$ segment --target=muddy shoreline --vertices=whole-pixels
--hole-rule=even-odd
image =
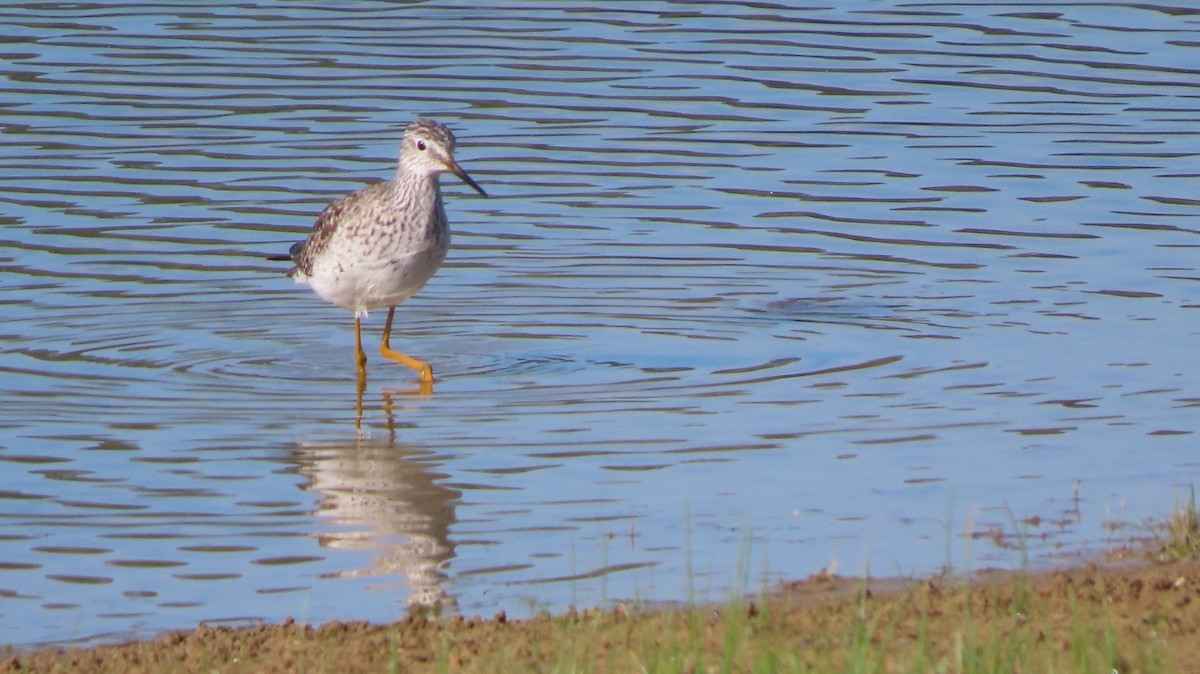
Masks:
[[[680,655],[699,669],[709,658],[729,658],[733,636],[739,638],[733,671],[747,671],[777,644],[797,663],[819,668],[849,666],[845,659],[869,646],[887,653],[883,671],[907,671],[932,658],[946,664],[965,654],[962,644],[982,637],[984,646],[1026,654],[1038,666],[1093,653],[1100,659],[1084,664],[1143,669],[1148,657],[1159,671],[1184,671],[1200,659],[1200,562],[1130,563],[1118,564],[1093,564],[1047,573],[982,572],[967,578],[945,575],[914,579],[860,579],[820,574],[782,585],[774,596],[699,608],[647,608],[630,605],[509,621],[503,613],[490,618],[410,616],[390,624],[334,621],[317,627],[293,622],[242,628],[200,626],[196,630],[170,632],[149,640],[84,648],[6,649],[0,656],[0,672],[336,672],[533,671],[583,663],[592,671],[629,671],[681,643]]]

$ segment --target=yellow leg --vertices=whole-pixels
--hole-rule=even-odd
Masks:
[[[355,315],[356,359],[359,378],[361,380],[365,379],[367,358],[361,344],[361,322],[360,317]]]
[[[390,334],[393,322],[395,307],[391,307],[389,311],[380,346],[380,353],[387,358],[403,364],[417,371],[422,384],[428,384],[433,382],[432,370],[429,364],[421,360],[404,355],[391,349],[389,343]]]

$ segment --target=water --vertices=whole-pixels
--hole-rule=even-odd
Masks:
[[[545,7],[532,1],[491,8],[438,4],[269,2],[254,11],[233,3],[114,4],[5,6],[5,78],[0,88],[0,391],[0,619],[6,643],[95,642],[214,622],[399,618],[411,605],[439,601],[450,612],[517,615],[625,600],[721,599],[729,589],[831,569],[886,574],[1068,561],[1138,532],[1142,517],[1164,514],[1196,478],[1199,205],[1196,130],[1200,12],[1185,4],[847,3],[837,8],[710,4]],[[399,312],[395,347],[432,362],[439,379],[432,395],[420,395],[410,371],[373,355],[360,403],[354,379],[351,318],[281,276],[287,265],[264,261],[302,237],[327,201],[391,174],[400,130],[416,116],[436,117],[457,131],[460,161],[493,197],[444,181],[456,244],[443,271]],[[373,314],[364,338],[374,345],[384,317]]]

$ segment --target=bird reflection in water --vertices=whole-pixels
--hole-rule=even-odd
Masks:
[[[456,519],[456,507],[462,492],[439,484],[449,475],[437,472],[434,453],[396,440],[393,392],[382,392],[382,409],[386,417],[386,437],[374,441],[360,433],[357,442],[319,443],[298,449],[299,472],[309,480],[304,487],[321,495],[318,515],[332,525],[316,535],[323,548],[372,552],[370,567],[341,571],[333,577],[344,578],[376,577],[386,580],[373,588],[384,592],[400,587],[408,587],[407,606],[453,611],[457,605],[445,588],[447,564],[455,555],[449,532]],[[357,414],[361,422],[364,382],[359,381]]]
[[[386,421],[385,425],[391,439],[395,441],[394,396],[427,396],[432,395],[432,382],[420,382],[409,388],[400,388],[388,387],[381,391],[383,403],[381,408],[385,415]],[[368,432],[363,429],[362,423],[364,412],[364,398],[367,385],[367,379],[365,373],[360,372],[356,384],[355,422],[355,426],[359,439],[363,440],[368,436]]]

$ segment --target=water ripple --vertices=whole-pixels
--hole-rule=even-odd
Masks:
[[[1013,551],[957,545],[963,521],[1002,528],[1031,514],[1064,525],[1028,533],[1035,563],[1110,538],[1113,521],[1166,511],[1165,486],[1189,481],[1197,400],[1187,368],[1196,341],[1195,182],[1196,9],[1115,2],[1042,8],[948,2],[863,8],[708,5],[689,8],[418,5],[270,2],[255,13],[224,0],[195,7],[108,4],[4,6],[6,76],[0,81],[0,394],[0,460],[9,470],[0,497],[0,615],[21,611],[7,638],[15,643],[122,639],[204,620],[237,625],[301,614],[313,619],[392,619],[415,603],[480,614],[674,593],[685,573],[715,589],[732,583],[747,546],[770,551],[769,569],[792,577],[841,562],[917,572],[952,564],[1017,564]],[[352,371],[352,320],[293,284],[265,256],[285,252],[329,200],[392,173],[399,129],[422,114],[454,127],[461,160],[493,197],[484,201],[450,179],[444,186],[456,239],[445,269],[398,313],[393,345],[433,362],[439,378],[432,396],[373,353],[382,316],[367,319],[370,380],[360,391]]]

